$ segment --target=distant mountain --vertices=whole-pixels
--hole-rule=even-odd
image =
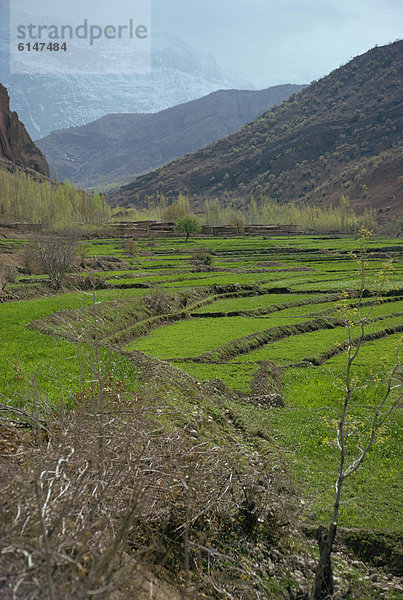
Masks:
[[[79,127],[66,129],[54,132],[49,136],[37,141],[38,145],[45,154],[52,169],[56,168],[60,180],[68,179],[84,186],[99,186],[103,176],[106,185],[127,183],[137,175],[147,172],[188,153],[193,152],[219,139],[237,131],[240,127],[276,104],[280,104],[293,93],[300,90],[303,86],[291,85],[282,85],[259,91],[221,90],[199,99],[153,114],[118,114],[108,115],[92,123]]]
[[[12,97],[13,107],[17,110],[31,135],[36,140],[49,134],[54,130],[83,125],[110,113],[131,113],[156,112],[201,97],[219,89],[248,88],[250,84],[229,73],[224,72],[210,55],[199,52],[177,37],[167,34],[153,34],[152,45],[152,70],[150,75],[9,75],[6,71],[6,64],[0,60],[0,79],[8,88]]]
[[[16,167],[29,172],[36,172],[45,176],[49,176],[49,168],[43,154],[35,145],[18,117],[17,113],[10,110],[10,99],[6,88],[0,84],[0,167],[6,168],[11,171]]]
[[[402,103],[401,77],[403,42],[399,41],[389,45],[375,48],[339,68],[244,127],[237,132],[195,153],[178,160],[149,174],[143,175],[111,194],[111,201],[125,205],[141,205],[147,198],[160,192],[172,198],[180,192],[188,194],[195,206],[202,206],[204,198],[219,197],[224,203],[226,198],[272,198],[280,202],[299,200],[318,205],[337,204],[342,193],[350,196],[351,204],[354,208],[375,207],[380,211],[402,209],[400,182],[402,159],[401,133]]]

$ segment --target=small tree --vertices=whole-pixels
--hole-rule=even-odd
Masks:
[[[197,218],[191,215],[182,218],[178,220],[176,224],[176,228],[178,232],[186,233],[186,237],[185,242],[187,242],[191,234],[195,234],[201,232],[202,228]]]
[[[194,266],[193,271],[198,272],[203,272],[213,270],[213,256],[211,252],[208,248],[199,247],[193,249],[192,254],[191,264]]]
[[[369,409],[371,413],[371,423],[368,431],[362,431],[359,440],[355,439],[356,428],[351,412],[358,394],[369,387],[371,382],[361,382],[357,373],[353,373],[353,365],[360,351],[364,349],[365,329],[375,305],[381,298],[381,293],[388,279],[388,274],[392,267],[390,262],[384,264],[377,278],[374,301],[369,305],[364,305],[363,300],[367,294],[366,283],[366,276],[368,261],[368,243],[371,233],[366,229],[361,229],[360,234],[361,251],[359,255],[352,254],[352,258],[356,261],[360,271],[360,291],[357,303],[352,306],[348,301],[349,296],[347,292],[343,292],[339,309],[346,328],[347,336],[345,345],[346,357],[346,366],[343,378],[335,383],[336,388],[342,393],[342,411],[338,422],[336,443],[339,454],[338,472],[335,484],[335,493],[332,523],[327,527],[319,527],[316,532],[320,555],[317,567],[313,591],[314,600],[326,600],[332,597],[334,585],[331,558],[338,523],[341,497],[344,482],[359,469],[369,454],[390,414],[397,408],[400,400],[393,397],[393,391],[400,386],[398,380],[401,376],[398,347],[394,365],[371,377],[373,383],[384,382],[382,391],[377,390],[374,403]],[[354,337],[353,332],[358,328],[358,335]]]
[[[213,256],[211,250],[207,248],[199,247],[193,249],[192,254],[192,262],[197,265],[211,266],[213,263]]]
[[[167,221],[171,221],[175,222],[189,215],[189,201],[184,195],[180,194],[175,202],[163,210],[162,215],[163,220]]]
[[[125,242],[124,247],[124,251],[128,254],[132,256],[135,256],[139,254],[139,247],[137,242],[133,239],[130,239]]]
[[[4,264],[0,261],[0,293],[5,292],[6,286],[10,283],[14,283],[17,277],[17,273],[15,267],[11,265]]]
[[[78,256],[79,254],[80,260],[80,265],[84,270],[87,266],[88,249],[85,243],[80,243],[78,246],[77,251]]]
[[[343,194],[340,198],[339,203],[340,212],[341,226],[342,231],[344,231],[345,227],[346,220],[347,210],[350,204],[349,197],[344,195]]]
[[[144,296],[143,300],[148,309],[157,315],[163,314],[169,312],[172,308],[170,299],[161,289],[157,288],[151,291],[148,295]]]
[[[35,243],[32,248],[32,252],[34,257],[38,262],[45,273],[49,276],[51,284],[54,289],[60,289],[64,278],[66,274],[72,267],[77,253],[77,244],[75,240],[67,237],[52,237],[52,238],[40,240]]]
[[[236,227],[238,234],[240,235],[245,232],[246,221],[242,214],[236,212],[231,216],[230,223],[230,224]]]

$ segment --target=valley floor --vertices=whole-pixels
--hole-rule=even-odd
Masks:
[[[31,414],[30,428],[42,411],[65,409],[73,412],[100,395],[117,410],[121,398],[139,400],[155,426],[180,433],[194,445],[232,453],[237,447],[240,481],[250,466],[257,478],[265,482],[254,500],[265,514],[250,537],[240,522],[240,502],[222,509],[230,527],[225,536],[217,514],[209,514],[209,534],[194,520],[194,535],[203,536],[223,554],[225,546],[245,545],[245,553],[227,556],[246,569],[231,574],[238,587],[231,589],[220,565],[209,585],[204,555],[199,561],[191,533],[191,584],[179,560],[180,586],[202,585],[200,598],[283,598],[287,587],[307,589],[315,561],[313,531],[318,524],[330,522],[338,457],[334,439],[340,411],[340,392],[335,385],[346,371],[345,332],[340,311],[340,292],[347,289],[347,304],[354,310],[361,281],[350,252],[358,249],[355,238],[342,236],[296,236],[270,238],[192,239],[186,245],[182,238],[140,242],[128,252],[121,239],[83,241],[86,250],[76,272],[66,280],[64,292],[50,293],[44,275],[22,275],[5,291],[0,309],[0,388],[5,416],[14,422],[19,414]],[[347,482],[342,501],[340,544],[335,562],[339,593],[352,587],[352,598],[400,598],[402,511],[401,466],[401,411],[394,411],[362,468]],[[384,389],[385,375],[393,361],[403,328],[402,247],[397,240],[382,238],[370,240],[364,310],[373,305],[376,275],[391,258],[394,265],[380,299],[373,308],[365,328],[365,338],[354,366],[354,376],[363,383],[361,392],[356,394],[350,416],[357,446],[361,444],[371,421],[371,406]],[[173,586],[172,598],[180,597],[179,584],[173,576],[177,557],[174,551],[166,566],[159,564],[155,589],[162,580]],[[0,253],[17,263],[25,245],[23,239],[0,241]],[[275,526],[266,530],[270,509]],[[353,342],[359,335],[353,328]],[[150,533],[135,531],[146,538]],[[234,464],[228,472],[237,473]],[[282,525],[281,512],[287,515]]]

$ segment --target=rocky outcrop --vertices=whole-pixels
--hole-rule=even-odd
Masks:
[[[46,158],[36,146],[18,117],[17,113],[10,110],[10,99],[6,88],[0,84],[0,160],[5,163],[11,163],[23,169],[32,170],[44,176],[49,177],[50,173]]]

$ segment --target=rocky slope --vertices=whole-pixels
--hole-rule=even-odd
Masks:
[[[12,169],[14,165],[25,170],[32,170],[45,176],[49,176],[49,168],[45,158],[41,151],[36,147],[24,126],[19,119],[17,113],[10,110],[10,99],[6,88],[0,84],[0,165]]]
[[[402,157],[400,141],[402,106],[401,97],[401,71],[403,42],[399,41],[389,45],[374,48],[311,85],[273,110],[269,111],[234,134],[198,152],[176,161],[152,173],[138,177],[134,182],[112,193],[111,201],[126,205],[140,205],[159,191],[172,198],[180,192],[187,193],[196,207],[202,206],[204,198],[248,198],[253,194],[256,199],[269,197],[281,202],[299,200],[318,205],[337,204],[342,193],[349,195],[352,207],[359,210],[370,206],[384,212],[402,210],[399,192]]]
[[[112,114],[84,126],[56,131],[36,143],[47,156],[51,169],[55,167],[60,180],[68,179],[84,186],[100,185],[103,176],[106,185],[126,183],[138,175],[149,171],[186,154],[197,150],[236,131],[243,125],[257,116],[300,90],[302,86],[292,85],[281,85],[258,91],[221,90],[199,99],[153,114]]]

